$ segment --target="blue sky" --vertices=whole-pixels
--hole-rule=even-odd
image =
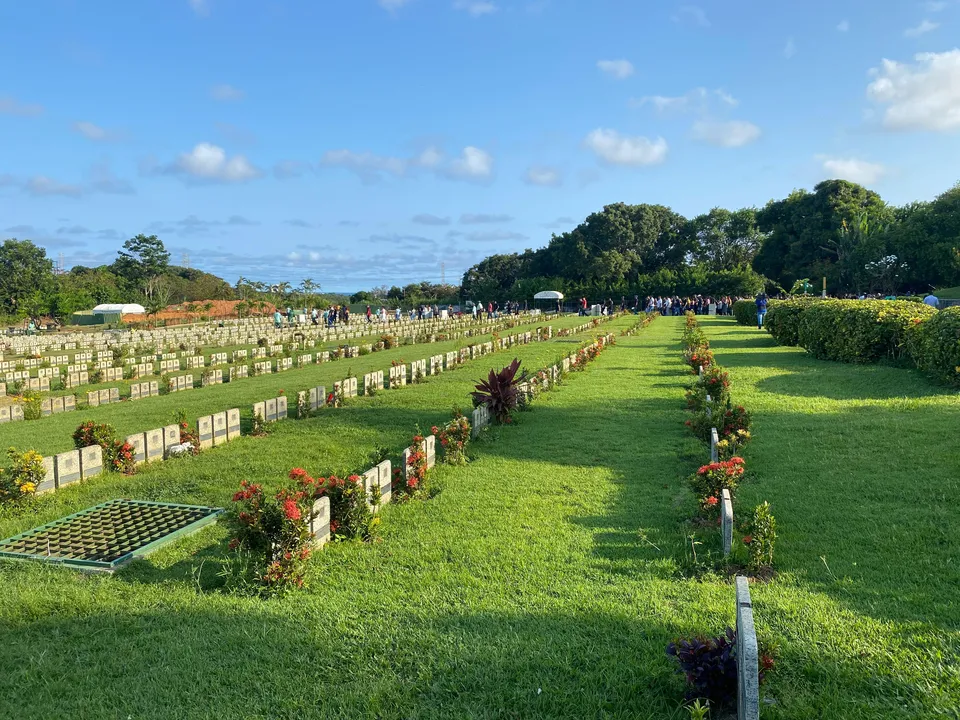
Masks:
[[[347,290],[425,280],[457,281],[466,268],[491,253],[537,248],[611,201],[663,203],[690,217],[715,207],[758,206],[830,176],[862,182],[894,204],[932,198],[958,181],[960,105],[960,1],[761,2],[753,0],[677,2],[610,0],[36,0],[4,4],[0,22],[0,231],[3,237],[31,238],[69,266],[111,262],[122,241],[139,232],[159,234],[178,263],[186,252],[192,265],[235,281],[239,274],[268,281],[315,279],[325,290]]]

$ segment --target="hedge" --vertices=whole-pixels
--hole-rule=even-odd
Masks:
[[[779,345],[795,346],[799,344],[799,326],[804,311],[815,303],[821,302],[819,298],[811,297],[804,297],[781,301],[772,301],[768,303],[768,310],[764,325]]]
[[[732,310],[733,315],[739,325],[751,326],[757,324],[757,314],[755,300],[738,300],[733,303]]]
[[[809,306],[801,315],[797,342],[816,358],[846,362],[871,362],[883,359],[899,360],[907,354],[906,342],[908,329],[935,315],[938,311],[928,306],[908,301],[860,300],[824,300]]]
[[[911,328],[907,334],[907,345],[910,355],[917,367],[952,385],[960,385],[960,306],[945,309]]]

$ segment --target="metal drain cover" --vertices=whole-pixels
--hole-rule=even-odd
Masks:
[[[78,512],[4,540],[0,540],[0,558],[42,561],[89,569],[112,570],[136,557],[141,556],[178,537],[188,534],[213,521],[224,511],[220,508],[120,499],[116,499]]]

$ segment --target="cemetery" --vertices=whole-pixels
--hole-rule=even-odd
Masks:
[[[472,336],[397,346],[318,363],[291,361],[289,369],[153,393],[145,380],[117,394],[79,387],[80,409],[0,425],[0,439],[23,452],[23,468],[41,462],[42,487],[0,507],[1,663],[15,696],[0,698],[0,713],[23,717],[86,716],[204,717],[209,708],[235,717],[686,717],[685,697],[710,699],[711,717],[948,718],[960,702],[956,546],[957,449],[941,433],[960,419],[959,396],[912,368],[827,362],[729,318],[626,315],[587,321],[575,316],[532,319]],[[295,532],[272,537],[273,549],[262,550],[260,524],[242,519],[275,508]],[[133,456],[118,473],[111,444],[76,447],[105,422]],[[705,656],[718,658],[724,680],[694,671]],[[264,571],[243,568],[266,552]]]

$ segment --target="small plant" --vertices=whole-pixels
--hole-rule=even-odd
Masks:
[[[687,700],[702,699],[707,700],[711,705],[720,706],[736,701],[737,689],[736,632],[728,627],[724,634],[713,638],[697,637],[686,639],[679,639],[669,644],[666,651],[668,656],[674,657],[679,664],[678,672],[685,675],[689,688],[686,694]]]
[[[28,390],[22,390],[19,394],[20,401],[23,407],[24,418],[27,420],[34,420],[39,419],[42,415],[42,397],[39,392]]]
[[[185,409],[178,409],[174,414],[174,422],[179,426],[180,444],[190,443],[191,447],[191,453],[197,455],[200,451],[199,434],[198,430],[193,430],[187,421]]]
[[[698,374],[701,367],[705,368],[713,364],[714,360],[713,352],[708,347],[696,346],[691,348],[684,353],[685,362],[690,366],[693,373]]]
[[[739,457],[734,457],[729,460],[705,465],[700,467],[695,474],[690,477],[690,483],[704,513],[712,515],[715,510],[725,488],[733,495],[745,470],[745,464],[743,459]]]
[[[418,365],[413,369],[412,376],[412,384],[420,384],[425,381],[425,377],[422,368]]]
[[[302,468],[296,468],[290,471],[290,478],[297,481],[299,487],[312,499],[327,496],[330,502],[330,528],[331,536],[334,540],[369,539],[375,532],[380,520],[372,512],[371,505],[379,504],[379,494],[374,498],[367,498],[363,477],[351,475],[345,479],[332,475],[327,478],[320,477],[312,478]]]
[[[526,371],[517,378],[517,372],[520,366],[520,360],[515,358],[512,363],[498,372],[491,370],[488,379],[475,386],[477,391],[471,393],[475,406],[486,405],[491,414],[496,418],[497,422],[502,424],[510,422],[512,412],[518,406],[518,385],[527,379]]]
[[[729,374],[719,365],[713,364],[705,368],[701,376],[697,379],[697,385],[703,389],[705,393],[710,395],[715,407],[723,407],[729,404],[729,391],[730,385]]]
[[[297,393],[297,406],[296,410],[298,419],[304,419],[309,417],[311,412],[309,399],[309,395],[306,393]]]
[[[80,449],[96,445],[101,447],[107,466],[112,470],[126,474],[132,474],[135,470],[134,448],[129,444],[117,438],[115,429],[108,424],[85,421],[74,431],[73,438],[76,448]]]
[[[749,412],[742,406],[738,405],[728,407],[722,414],[718,423],[718,433],[721,438],[726,438],[735,437],[739,439],[740,444],[744,444],[749,440],[750,436],[749,432],[751,425],[751,418]]]
[[[251,433],[252,436],[261,437],[267,435],[266,425],[264,417],[260,412],[255,412],[253,419],[253,423]]]
[[[410,498],[416,495],[427,491],[427,461],[425,444],[423,435],[417,426],[410,448],[410,452],[407,459],[406,468],[398,468],[394,475],[393,493],[397,494],[399,499]]]
[[[692,720],[707,720],[710,712],[710,704],[707,700],[705,704],[701,703],[701,699],[698,698],[691,704],[686,707],[687,710]]]
[[[743,541],[748,550],[748,565],[750,569],[755,571],[772,567],[776,537],[776,523],[768,502],[764,501],[763,503],[755,507],[746,525]]]
[[[19,503],[33,496],[36,492],[45,475],[42,456],[35,451],[30,450],[21,452],[12,447],[6,451],[11,464],[8,468],[0,468],[0,504],[14,504]]]
[[[744,445],[750,440],[751,436],[749,431],[743,430],[738,430],[735,432],[725,436],[717,442],[718,457],[722,460],[728,460],[735,456],[740,455]]]
[[[444,452],[444,463],[454,465],[461,465],[466,464],[466,448],[470,440],[471,430],[470,424],[459,408],[455,406],[453,419],[443,427],[433,426],[430,431],[437,437]]]
[[[396,336],[389,334],[384,334],[380,336],[380,342],[382,345],[383,349],[390,349],[396,346],[397,342]]]

